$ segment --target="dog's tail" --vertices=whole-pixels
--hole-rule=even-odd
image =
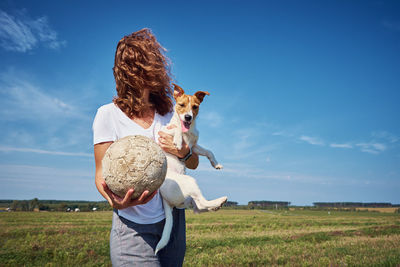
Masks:
[[[155,255],[156,254],[168,244],[170,237],[172,229],[173,224],[173,220],[172,209],[170,205],[163,199],[163,203],[165,215],[165,223],[162,235],[160,240],[156,247],[155,251]]]

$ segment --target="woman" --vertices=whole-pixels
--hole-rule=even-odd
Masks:
[[[112,227],[110,237],[110,253],[113,266],[182,266],[186,246],[185,221],[185,215],[184,210],[174,209],[174,228],[168,246],[154,256],[154,249],[162,234],[165,219],[161,197],[158,190],[150,195],[146,189],[138,199],[130,200],[135,188],[130,189],[123,198],[112,193],[106,185],[102,176],[102,159],[107,148],[115,141],[128,135],[144,135],[158,142],[163,150],[184,159],[191,151],[185,143],[179,151],[173,144],[172,136],[159,131],[163,125],[168,123],[172,115],[172,96],[169,62],[164,54],[165,50],[158,42],[149,29],[143,29],[121,39],[117,46],[113,71],[116,83],[117,97],[110,103],[99,108],[93,123],[95,164],[96,164],[95,182],[98,190],[114,209]],[[193,169],[198,166],[198,156],[194,154],[185,161],[187,167]]]

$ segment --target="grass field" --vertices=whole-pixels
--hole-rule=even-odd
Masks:
[[[195,216],[191,211],[187,211],[187,249],[184,266],[271,266],[275,265],[298,266],[400,266],[400,215],[374,212],[352,212],[300,211],[225,210]],[[62,213],[54,212],[0,212],[0,266],[110,266],[108,241],[111,224],[111,212]]]

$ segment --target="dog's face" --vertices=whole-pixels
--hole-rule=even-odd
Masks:
[[[199,107],[205,96],[210,94],[204,91],[198,91],[193,95],[186,95],[183,89],[174,83],[174,96],[176,103],[175,110],[179,116],[181,123],[183,133],[189,130],[192,123],[197,117],[199,111]]]

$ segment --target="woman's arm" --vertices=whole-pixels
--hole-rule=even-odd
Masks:
[[[197,154],[196,153],[192,153],[191,157],[188,158],[185,163],[186,167],[190,169],[196,169],[198,166],[199,162],[199,158]]]
[[[97,188],[100,193],[109,203],[111,207],[118,209],[123,209],[132,206],[144,204],[151,200],[153,198],[157,191],[153,192],[150,196],[148,190],[145,190],[139,198],[132,200],[131,197],[134,191],[133,187],[130,191],[129,189],[124,198],[122,198],[116,195],[110,190],[106,184],[102,175],[102,160],[106,151],[113,142],[105,142],[94,145],[95,169],[95,183]]]

